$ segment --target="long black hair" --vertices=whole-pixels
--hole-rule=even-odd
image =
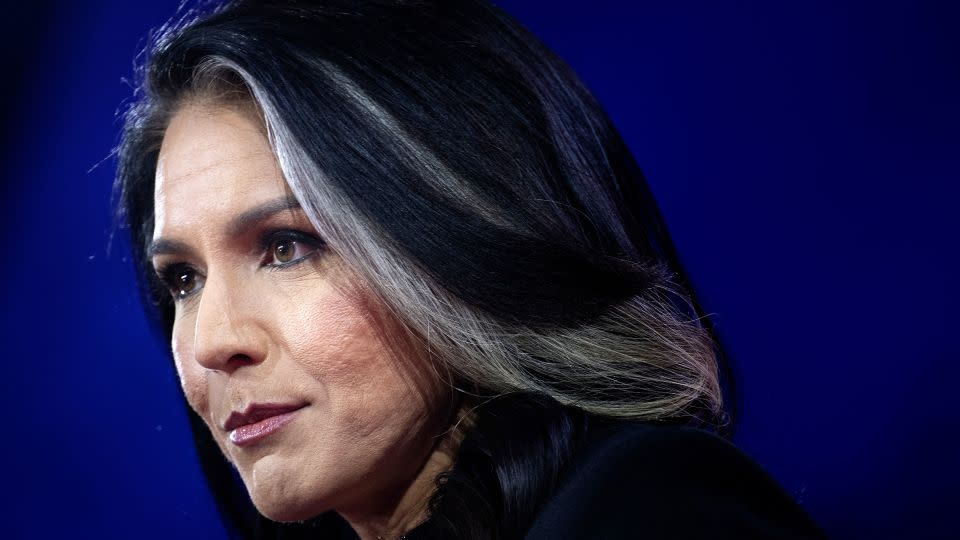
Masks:
[[[153,35],[141,67],[137,99],[126,112],[118,166],[119,208],[132,236],[132,246],[149,314],[169,340],[174,311],[152,274],[145,249],[153,230],[153,186],[158,152],[167,122],[180,105],[192,99],[253,103],[261,117],[288,183],[323,239],[369,282],[378,296],[435,355],[452,378],[451,385],[478,403],[454,468],[441,477],[431,505],[431,518],[418,532],[433,537],[506,538],[522,534],[590,426],[611,421],[679,422],[711,427],[729,436],[733,426],[733,377],[715,329],[697,301],[649,187],[610,119],[568,66],[507,14],[482,0],[333,0],[312,2],[243,0],[186,12]],[[203,468],[226,521],[243,535],[296,537],[344,525],[333,515],[303,524],[273,524],[257,516],[202,421],[191,412],[193,432]]]

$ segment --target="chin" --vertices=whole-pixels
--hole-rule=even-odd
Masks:
[[[305,508],[294,505],[260,504],[254,503],[257,510],[265,517],[276,522],[298,522],[305,521],[317,516],[323,512],[317,512],[309,511]]]
[[[271,474],[256,470],[250,477],[242,475],[251,500],[258,511],[264,516],[271,520],[279,522],[291,522],[308,520],[330,510],[330,506],[323,500],[318,500],[316,490],[308,490],[303,484],[280,475]]]
[[[250,492],[251,498],[256,508],[264,517],[277,522],[294,522],[307,520],[316,517],[330,509],[293,493],[262,493]]]

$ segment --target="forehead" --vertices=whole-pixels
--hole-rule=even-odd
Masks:
[[[165,132],[158,158],[154,191],[155,213],[155,237],[181,227],[226,217],[260,203],[290,194],[259,119],[253,114],[238,109],[195,105],[185,105],[174,114]]]

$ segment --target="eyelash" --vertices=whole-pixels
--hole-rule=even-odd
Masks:
[[[277,271],[291,268],[322,253],[325,243],[321,240],[309,234],[294,230],[270,230],[261,235],[259,242],[259,252],[264,253],[265,259],[274,257],[273,248],[280,242],[292,242],[307,246],[311,249],[310,253],[293,260],[282,263],[272,263],[264,264],[263,268],[270,271]],[[195,275],[200,273],[189,264],[181,262],[172,262],[163,265],[156,270],[156,274],[162,285],[174,302],[182,301],[196,294],[202,287],[196,289],[185,294],[180,294],[175,280],[186,272],[191,272]]]

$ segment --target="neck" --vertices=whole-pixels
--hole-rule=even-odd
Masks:
[[[350,509],[339,509],[338,513],[348,522],[361,540],[396,540],[429,518],[429,502],[436,488],[436,479],[442,473],[452,468],[459,445],[463,438],[465,426],[456,421],[454,426],[436,441],[422,465],[411,480],[406,483],[374,508],[368,505]]]

